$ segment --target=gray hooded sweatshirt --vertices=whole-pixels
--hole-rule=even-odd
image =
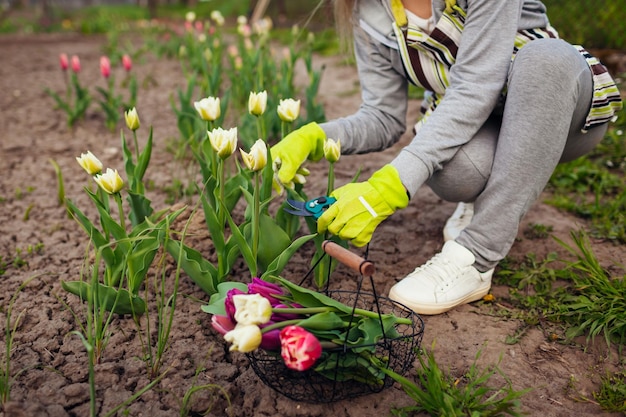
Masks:
[[[546,27],[548,23],[545,6],[538,0],[458,0],[457,4],[468,13],[455,63],[448,74],[450,83],[443,98],[413,139],[392,162],[399,172],[401,181],[412,196],[425,181],[455,155],[459,147],[471,140],[496,107],[507,80],[517,30]],[[355,10],[354,47],[362,94],[362,103],[358,111],[352,115],[320,124],[328,138],[340,139],[343,154],[356,154],[383,150],[395,144],[406,131],[408,83],[392,26],[393,20],[389,0],[357,0]],[[432,0],[435,22],[440,18],[445,7],[444,0]]]

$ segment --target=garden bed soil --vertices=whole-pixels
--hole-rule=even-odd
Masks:
[[[10,401],[0,410],[0,416],[83,417],[89,414],[88,360],[81,340],[72,332],[80,329],[70,309],[80,313],[85,305],[61,288],[61,281],[79,279],[87,247],[87,235],[57,202],[57,180],[51,160],[62,168],[66,195],[84,210],[92,207],[83,189],[89,180],[74,158],[89,149],[108,166],[123,170],[119,131],[113,134],[104,127],[103,115],[94,103],[86,118],[71,130],[44,88],[64,92],[64,81],[57,62],[59,53],[78,54],[84,66],[80,75],[84,84],[102,85],[98,64],[105,38],[61,35],[0,36],[0,198],[0,255],[6,264],[0,297],[4,321],[10,298],[23,282],[31,280],[17,296],[12,312],[20,317],[10,355],[13,382]],[[522,399],[522,410],[532,416],[615,415],[603,412],[593,398],[606,371],[618,370],[619,356],[599,339],[587,345],[584,337],[564,344],[562,330],[545,322],[527,329],[515,344],[506,343],[507,336],[516,336],[524,324],[521,320],[506,318],[508,287],[494,284],[495,303],[476,302],[437,316],[425,317],[424,348],[433,349],[439,367],[461,378],[480,352],[479,367],[497,364],[517,390],[532,388]],[[124,409],[119,415],[160,417],[179,415],[182,397],[194,386],[212,384],[220,389],[198,391],[190,401],[193,416],[211,407],[210,416],[305,416],[368,417],[390,415],[390,409],[413,404],[398,384],[382,392],[328,404],[296,403],[262,384],[243,354],[228,351],[228,346],[210,326],[210,316],[199,309],[209,298],[183,274],[169,348],[165,354],[162,370],[167,372],[159,384]],[[369,258],[377,267],[374,279],[377,291],[385,295],[394,283],[435,254],[442,246],[442,227],[456,205],[442,201],[428,189],[422,187],[407,208],[395,214],[378,228],[370,244]],[[147,193],[157,209],[168,207],[164,190],[175,179],[186,180],[184,165],[175,161],[167,145],[179,136],[169,99],[185,82],[178,63],[145,55],[134,67],[140,83],[137,107],[143,127],[154,127],[155,150],[146,177],[153,186]],[[98,415],[103,415],[149,384],[138,327],[127,316],[112,320],[110,340],[96,371]],[[570,232],[587,226],[582,220],[542,203],[544,194],[525,218],[510,256],[517,260],[532,252],[541,260],[550,252],[571,258],[554,239],[528,239],[523,232],[533,223],[553,227],[552,235],[571,243]],[[329,118],[347,115],[359,107],[357,71],[337,57],[315,57],[315,67],[325,66],[319,96]],[[411,139],[408,133],[396,146],[382,153],[343,157],[337,165],[337,184],[345,183],[361,168],[365,177],[390,160]],[[614,262],[624,259],[624,247],[593,239],[592,247],[602,266],[612,269]],[[307,270],[312,250],[305,246],[292,260],[283,275],[298,282]],[[210,240],[201,218],[192,221],[190,243],[204,254],[210,250]],[[311,166],[307,195],[324,193],[326,167]],[[332,275],[332,287],[354,290],[357,274],[342,266]],[[247,279],[243,263],[238,263],[234,279]],[[412,101],[408,118],[414,121],[419,103]],[[489,382],[496,386],[503,383],[498,376]],[[139,130],[140,140],[145,140],[147,129]]]

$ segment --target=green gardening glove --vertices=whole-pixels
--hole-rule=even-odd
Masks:
[[[270,149],[273,162],[278,170],[277,175],[280,182],[285,185],[292,183],[293,180],[301,165],[307,160],[318,161],[323,157],[324,153],[323,149],[326,138],[326,134],[317,123],[311,122],[290,133]]]
[[[398,209],[406,207],[409,201],[407,192],[399,177],[398,171],[391,165],[386,165],[381,169],[375,172],[368,181],[359,183],[350,183],[335,190],[330,194],[338,200],[328,208],[318,220],[318,232],[322,233],[327,230],[331,233],[343,239],[350,240],[357,247],[363,246],[369,242],[376,227],[384,220]]]

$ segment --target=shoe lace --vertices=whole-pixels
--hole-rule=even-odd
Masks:
[[[439,286],[448,286],[460,276],[461,272],[461,268],[441,253],[438,253],[424,264],[416,268],[415,272],[420,272],[423,278],[436,282]]]

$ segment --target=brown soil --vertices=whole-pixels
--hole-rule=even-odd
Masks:
[[[67,195],[83,209],[91,207],[83,189],[87,179],[74,158],[89,149],[108,166],[122,168],[119,134],[106,131],[102,114],[94,103],[85,120],[70,131],[65,124],[65,114],[55,109],[44,88],[63,91],[64,85],[57,61],[58,53],[78,54],[83,62],[82,82],[99,85],[98,59],[105,39],[71,36],[0,37],[0,167],[0,255],[7,264],[0,301],[4,320],[10,298],[23,281],[33,278],[16,299],[13,316],[21,315],[9,361],[14,375],[10,401],[0,412],[3,416],[88,416],[89,407],[88,368],[85,350],[79,338],[71,333],[80,328],[67,306],[80,313],[85,306],[61,288],[61,281],[78,279],[87,246],[86,234],[57,202],[57,181],[50,159],[62,167]],[[571,344],[550,340],[548,326],[533,326],[513,345],[504,341],[524,324],[519,320],[501,318],[509,287],[494,285],[493,292],[501,305],[476,302],[435,317],[425,317],[424,348],[434,346],[439,365],[460,378],[481,351],[480,366],[498,363],[517,389],[534,388],[523,397],[523,411],[535,416],[606,415],[592,399],[604,372],[617,370],[619,357],[599,341],[587,346],[583,337]],[[260,382],[243,354],[228,352],[228,347],[209,325],[209,316],[199,309],[207,296],[183,275],[171,340],[162,368],[168,372],[159,385],[128,406],[120,415],[160,417],[179,415],[181,398],[193,385],[216,384],[223,391],[198,391],[191,400],[193,416],[212,406],[209,416],[332,416],[361,417],[390,415],[390,409],[413,404],[398,385],[376,394],[329,404],[296,403],[278,394]],[[378,291],[385,294],[394,282],[431,257],[442,245],[441,228],[455,205],[439,200],[428,188],[422,188],[406,209],[396,213],[376,231],[368,257],[378,266],[374,279]],[[155,153],[146,177],[156,186],[148,192],[155,208],[166,208],[164,188],[175,178],[184,179],[184,170],[166,149],[167,142],[179,135],[168,97],[185,84],[178,63],[147,57],[134,64],[140,81],[155,80],[140,87],[138,107],[143,126],[154,126]],[[96,372],[99,415],[103,415],[149,383],[138,329],[130,318],[115,318],[111,324],[111,337]],[[541,260],[549,251],[568,256],[553,239],[529,240],[522,233],[530,222],[552,226],[554,235],[569,242],[569,232],[585,226],[584,222],[538,201],[527,216],[510,256],[519,259],[532,252]],[[337,58],[319,58],[315,65],[326,64],[320,94],[328,118],[349,114],[360,104],[355,68],[341,64]],[[378,154],[343,157],[337,168],[338,183],[346,183],[360,167],[366,176],[392,158],[409,139],[408,134],[397,146]],[[624,258],[624,247],[594,240],[593,248],[604,267]],[[295,257],[284,275],[298,281],[308,266],[307,250]],[[356,274],[341,268],[333,275],[333,286],[353,288]],[[323,170],[314,168],[307,194],[316,195],[324,189]],[[200,220],[194,228],[196,249],[206,251],[210,242]],[[12,263],[18,252],[27,263],[19,268]],[[414,120],[418,103],[412,103],[409,118]],[[41,244],[41,250],[27,251]]]

